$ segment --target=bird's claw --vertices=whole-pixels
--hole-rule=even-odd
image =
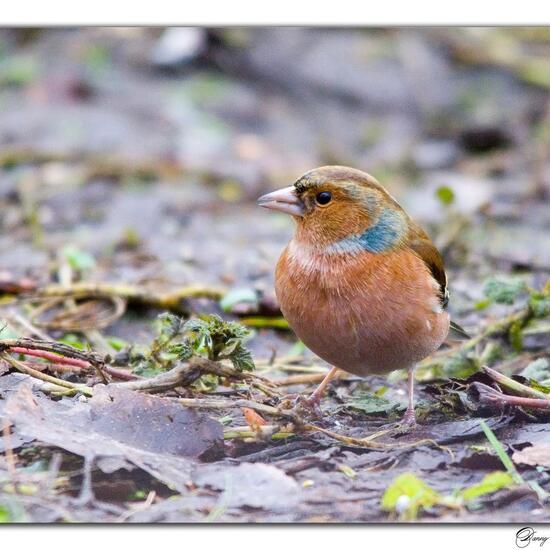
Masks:
[[[322,419],[322,412],[319,405],[321,400],[310,397],[306,397],[300,394],[292,394],[286,396],[282,404],[286,408],[292,409],[292,411],[296,413],[301,417],[318,419]]]
[[[404,435],[412,431],[418,427],[415,415],[414,410],[407,410],[402,419],[398,422],[394,424],[392,428],[395,435]]]
[[[417,425],[414,409],[407,409],[400,423],[404,428],[406,428],[411,429],[416,427]]]

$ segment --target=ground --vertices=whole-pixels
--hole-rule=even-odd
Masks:
[[[550,94],[550,36],[547,29],[190,29],[91,28],[0,31],[0,317],[4,328],[0,336],[0,521],[65,522],[377,522],[402,520],[468,522],[548,522],[550,416],[543,396],[550,391]],[[257,208],[255,198],[270,190],[290,184],[308,169],[325,164],[347,164],[373,173],[429,233],[444,255],[449,277],[451,314],[475,339],[444,348],[417,367],[418,428],[363,439],[396,424],[406,403],[404,374],[335,380],[322,404],[321,419],[291,409],[296,394],[310,392],[329,367],[302,347],[280,317],[273,289],[274,264],[293,231],[292,220]],[[252,332],[246,341],[229,326],[183,326],[173,317],[157,317],[167,310],[186,319],[212,314],[246,325]],[[539,408],[519,406],[495,392],[539,400]],[[196,335],[220,337],[220,353]],[[76,348],[72,364],[59,359],[73,353],[57,346],[61,342]],[[159,386],[164,372],[179,377]],[[498,483],[487,474],[507,473]],[[256,370],[248,370],[248,349]]]

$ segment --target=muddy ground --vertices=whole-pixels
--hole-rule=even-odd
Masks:
[[[479,370],[485,364],[536,392],[550,392],[550,34],[548,29],[329,29],[281,28],[189,30],[92,28],[0,30],[0,313],[3,329],[0,335],[0,522],[373,522],[396,521],[501,522],[550,521],[549,408],[525,407],[487,398],[487,388],[514,396],[510,386]],[[273,268],[293,229],[291,219],[258,209],[254,200],[266,191],[290,184],[305,171],[323,164],[347,164],[373,173],[429,232],[445,256],[451,292],[450,311],[476,341],[444,349],[419,365],[416,389],[420,426],[410,433],[388,433],[361,445],[359,439],[394,425],[406,402],[404,373],[362,380],[348,375],[334,383],[322,405],[323,418],[310,421],[324,433],[268,411],[291,402],[284,396],[309,391],[328,366],[300,346],[279,316],[273,292]],[[152,395],[115,385],[154,377],[186,361],[150,352],[160,326],[156,317],[167,308],[185,318],[214,313],[249,326],[253,333],[244,345],[251,351],[260,380],[210,356],[226,369],[223,374],[210,372]],[[99,370],[108,365],[107,388],[92,364],[70,366],[11,351],[2,342],[25,338],[79,347],[84,362],[99,356]],[[489,490],[485,478],[495,471],[511,477]],[[223,400],[222,408],[199,408],[198,399]],[[401,485],[398,504],[387,491],[402,474]],[[162,301],[158,296],[187,288],[184,298]],[[69,383],[62,388],[36,376],[36,371]],[[269,407],[243,414],[244,400]],[[484,488],[471,499],[460,492],[480,485]]]

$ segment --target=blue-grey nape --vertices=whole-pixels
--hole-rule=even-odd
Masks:
[[[327,252],[332,253],[357,253],[361,251],[367,251],[373,253],[381,253],[393,247],[401,238],[406,226],[405,220],[400,212],[390,208],[384,208],[377,221],[370,227],[360,234],[351,236],[334,243],[327,248]]]

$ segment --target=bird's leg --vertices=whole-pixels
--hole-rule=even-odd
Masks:
[[[308,400],[311,403],[318,406],[322,397],[325,392],[328,385],[331,381],[338,373],[339,369],[333,366],[319,385],[309,397]]]
[[[339,369],[336,367],[332,367],[323,380],[310,396],[305,398],[301,396],[296,400],[296,405],[301,408],[305,408],[312,412],[314,412],[316,416],[320,417],[321,415],[319,405],[322,397],[325,392],[328,385],[334,377],[338,375]]]
[[[414,407],[414,366],[411,366],[408,370],[408,406],[401,423],[407,426],[414,427],[416,424],[415,412]]]

